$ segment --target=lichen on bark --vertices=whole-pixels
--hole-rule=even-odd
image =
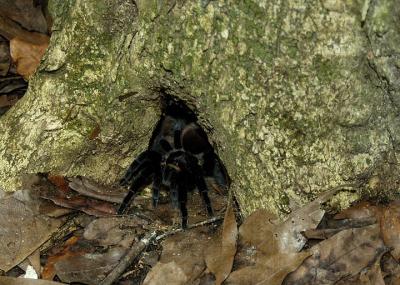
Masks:
[[[353,184],[356,193],[342,193],[338,205],[344,205],[364,194],[388,198],[398,193],[399,174],[396,157],[399,139],[398,99],[399,91],[399,23],[395,1],[355,1],[335,0],[257,1],[157,0],[77,1],[53,1],[51,7],[56,20],[50,47],[38,73],[31,82],[28,94],[12,112],[1,118],[0,153],[7,156],[0,160],[0,186],[11,189],[21,172],[53,171],[68,175],[86,175],[106,184],[115,181],[132,158],[145,148],[160,111],[157,99],[161,90],[184,101],[198,114],[200,122],[208,131],[233,180],[232,188],[245,215],[260,207],[266,207],[282,215],[329,188],[344,184]],[[10,126],[17,126],[14,133]]]

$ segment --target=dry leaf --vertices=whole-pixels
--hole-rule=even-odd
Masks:
[[[24,40],[24,38],[17,37],[10,39],[10,49],[11,57],[17,68],[17,73],[21,75],[27,80],[36,70],[49,44],[49,37],[43,34],[35,33],[32,32],[31,35],[35,40],[35,42],[29,42]]]
[[[325,284],[332,284],[348,276],[353,276],[357,274],[363,269],[376,260],[377,257],[387,250],[379,236],[379,225],[376,224],[362,228],[352,229],[345,230],[335,235],[329,239],[323,241],[312,248],[313,256],[307,258],[299,268],[288,276],[283,284],[287,285],[292,284],[300,285]]]
[[[273,214],[264,209],[259,209],[254,212],[248,217],[245,220],[239,229],[239,233],[240,241],[243,244],[256,247],[254,248],[260,251],[267,255],[272,255],[278,253],[278,245],[274,235],[277,225],[277,217]]]
[[[35,5],[33,0],[2,0],[0,3],[0,15],[11,19],[20,25],[27,30],[31,31],[35,31],[43,33],[47,33],[47,23],[42,11],[41,6]]]
[[[185,273],[181,267],[177,265],[175,261],[173,261],[166,263],[157,263],[152,269],[146,277],[142,285],[167,285],[165,284],[183,285],[188,284],[189,277]]]
[[[93,221],[85,228],[84,234],[84,238],[88,240],[95,240],[100,246],[120,245],[124,247],[130,247],[134,238],[140,236],[144,233],[143,225],[147,225],[148,222],[135,216],[131,217],[114,217],[100,218]]]
[[[336,283],[338,285],[350,285],[354,284],[367,285],[385,285],[380,265],[382,256],[389,250],[384,248],[383,249],[380,254],[380,255],[377,256],[375,261],[372,265],[365,268],[357,275],[355,276],[351,276],[350,278],[346,278]]]
[[[11,61],[10,55],[9,42],[4,40],[0,35],[0,76],[4,76],[8,73]]]
[[[67,259],[73,256],[79,256],[85,254],[86,252],[85,250],[77,249],[76,245],[79,239],[78,237],[74,236],[73,236],[68,239],[60,250],[60,251],[53,255],[49,256],[45,265],[43,269],[42,276],[43,279],[48,280],[52,280],[55,276],[56,274],[54,265],[57,262],[64,259]],[[74,247],[74,250],[71,249]]]
[[[232,206],[228,206],[225,216],[224,220],[221,243],[213,250],[207,255],[206,259],[206,263],[209,270],[211,272],[215,275],[216,279],[216,285],[220,284],[227,278],[230,273],[232,269],[234,258],[236,251],[236,244],[238,233],[237,225],[234,212]]]
[[[69,190],[66,192],[60,190],[49,183],[42,181],[40,185],[35,185],[35,189],[38,189],[42,198],[50,200],[59,206],[72,209],[79,210],[88,214],[101,217],[104,216],[116,214],[115,206],[110,203],[101,201],[84,196],[77,193],[75,191]]]
[[[160,260],[152,269],[146,278],[143,284],[191,284],[194,280],[198,279],[205,269],[204,254],[210,243],[211,236],[208,232],[208,227],[197,228],[182,232],[169,237],[162,243],[163,249]],[[165,274],[165,270],[171,270],[175,274]]]
[[[121,258],[125,255],[127,249],[120,247],[114,247],[103,254],[89,253],[79,256],[70,257],[59,261],[54,264],[55,271],[60,280],[67,283],[76,282],[92,285],[98,285],[119,262]]]
[[[56,282],[44,280],[27,279],[23,278],[17,278],[4,276],[0,276],[0,284],[3,285],[62,285],[63,283]]]
[[[40,255],[40,249],[38,249],[35,251],[29,256],[27,258],[32,266],[36,272],[40,273],[41,272]]]
[[[400,259],[400,201],[395,201],[390,203],[387,207],[383,209],[380,221],[382,237],[383,240],[386,245],[392,248],[391,254],[398,260]]]
[[[286,253],[276,254],[272,256],[263,255],[259,257],[254,266],[247,266],[232,272],[224,284],[229,285],[280,285],[287,275],[289,273],[295,270],[311,253],[302,252],[300,253]]]
[[[335,193],[342,188],[339,187],[324,193],[316,199],[290,214],[287,220],[278,226],[274,234],[279,246],[280,252],[286,252],[291,253],[300,251],[308,240],[300,233],[306,230],[316,228],[320,222],[325,213],[325,211],[321,209],[320,205],[332,197]]]
[[[359,219],[366,218],[375,217],[379,218],[379,215],[381,211],[381,207],[372,204],[369,202],[363,201],[359,203],[347,209],[346,209],[339,213],[335,215],[334,219]]]
[[[38,214],[36,211],[26,204],[12,197],[7,197],[0,200],[0,216],[2,217],[0,220],[0,269],[7,271],[19,263],[31,254],[50,237],[53,232],[57,230],[60,222]]]
[[[95,182],[87,178],[83,177],[75,177],[70,179],[69,187],[74,190],[83,195],[101,200],[120,204],[126,194],[126,190],[121,188],[106,187]]]

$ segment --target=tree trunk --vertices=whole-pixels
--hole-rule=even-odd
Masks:
[[[361,195],[389,198],[398,193],[399,169],[397,161],[400,139],[400,17],[400,7],[395,0],[322,0],[274,1],[148,0],[72,0],[68,1],[51,1],[50,6],[54,21],[51,43],[37,73],[31,81],[27,95],[0,120],[0,187],[10,191],[19,188],[22,173],[51,172],[69,176],[83,175],[108,184],[115,183],[135,156],[146,148],[153,129],[160,115],[159,99],[164,93],[180,98],[198,114],[200,123],[207,130],[233,181],[232,188],[245,215],[262,206],[282,214],[331,187],[350,184],[352,190],[338,194],[334,205],[344,206]]]

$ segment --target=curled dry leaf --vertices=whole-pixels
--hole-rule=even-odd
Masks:
[[[347,209],[346,209],[335,215],[334,219],[358,219],[374,217],[379,218],[381,211],[382,210],[380,206],[374,205],[369,202],[365,201],[363,201],[359,203]]]
[[[0,200],[0,253],[0,269],[6,271],[7,271],[19,263],[31,254],[51,236],[53,232],[55,232],[60,225],[59,221],[48,218],[39,214],[28,205],[10,196]]]
[[[32,42],[26,41],[23,39],[25,38],[15,37],[10,40],[10,49],[11,57],[17,68],[17,73],[21,75],[27,80],[36,70],[49,44],[49,37],[43,34],[35,33],[31,32],[31,36],[36,41]]]
[[[45,182],[38,187],[40,190],[40,194],[42,198],[50,200],[59,206],[72,209],[78,210],[86,213],[90,215],[99,216],[105,216],[109,215],[116,214],[116,209],[112,204],[87,197],[79,194],[71,190],[67,192],[62,191],[48,183]]]
[[[216,285],[220,284],[227,278],[230,273],[232,269],[234,259],[236,252],[236,244],[238,235],[238,231],[234,211],[232,206],[228,206],[225,216],[223,225],[222,238],[221,243],[217,243],[215,248],[211,247],[208,254],[206,258],[206,263],[209,270],[211,272],[215,275],[216,281]]]
[[[84,177],[75,177],[70,179],[69,187],[79,193],[83,195],[101,200],[120,204],[126,194],[126,190],[119,188],[113,188],[104,186]]]
[[[345,230],[322,242],[311,248],[312,256],[306,259],[300,267],[286,278],[283,284],[287,285],[292,284],[300,285],[327,284],[334,284],[345,277],[354,276],[373,262],[387,250],[383,242],[379,236],[379,225],[375,224],[368,227]]]
[[[337,233],[343,230],[353,228],[358,228],[368,226],[376,223],[377,221],[375,217],[367,217],[359,219],[350,219],[338,220],[334,223],[330,222],[327,224],[333,228],[316,229],[312,229],[304,231],[303,234],[307,239],[327,239],[331,237]]]

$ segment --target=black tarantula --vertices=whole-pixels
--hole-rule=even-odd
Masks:
[[[123,214],[136,195],[152,182],[152,203],[155,208],[158,204],[160,188],[169,191],[173,206],[180,209],[181,215],[181,228],[187,228],[188,215],[186,206],[187,200],[187,193],[197,188],[205,204],[208,215],[212,216],[213,212],[208,193],[209,188],[213,188],[219,192],[225,192],[229,186],[230,182],[226,169],[210,143],[204,130],[196,123],[197,119],[193,112],[181,102],[174,101],[170,99],[164,102],[164,112],[154,131],[147,150],[143,152],[132,162],[125,175],[119,183],[123,186],[130,185],[129,190],[118,210],[118,214]]]

